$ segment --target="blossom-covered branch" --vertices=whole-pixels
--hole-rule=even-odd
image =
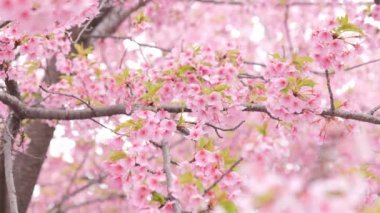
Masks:
[[[106,116],[123,115],[130,115],[130,112],[126,112],[125,105],[121,104],[99,107],[93,107],[93,109],[51,109],[32,107],[27,106],[9,94],[4,93],[0,93],[0,101],[12,108],[21,118],[28,119],[41,119],[64,120],[80,120]],[[324,116],[336,117],[353,120],[376,124],[380,124],[380,118],[366,113],[354,112],[337,109],[333,111],[329,110],[325,110],[319,115]],[[145,109],[152,110],[159,110],[161,109],[171,113],[191,112],[191,110],[180,106],[170,105],[163,105],[156,107],[145,107]],[[270,115],[270,113],[264,105],[256,104],[248,104],[241,110],[249,112],[261,112]]]

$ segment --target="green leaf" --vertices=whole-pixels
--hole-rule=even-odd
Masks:
[[[114,78],[118,86],[120,86],[125,83],[125,80],[129,78],[129,69],[127,68],[125,68],[122,73],[114,76]]]
[[[376,203],[370,206],[364,208],[363,210],[359,211],[359,213],[379,213],[380,211],[380,203],[378,200]]]
[[[254,87],[255,87],[261,90],[265,90],[266,89],[264,84],[262,83],[256,83]]]
[[[184,65],[180,67],[176,70],[176,72],[178,76],[182,76],[187,72],[193,72],[197,70],[192,66],[190,65]]]
[[[298,85],[300,87],[306,86],[309,87],[314,87],[316,84],[313,80],[309,79],[302,79]]]
[[[111,161],[117,161],[123,159],[127,157],[127,154],[123,151],[112,151],[109,156],[108,159]]]
[[[166,199],[165,196],[164,196],[161,194],[155,191],[154,190],[151,194],[152,198],[151,196],[151,201],[159,203],[161,205],[165,204],[166,203]]]
[[[139,24],[140,24],[149,20],[149,17],[144,14],[144,12],[141,12],[140,14],[134,17],[135,21]]]
[[[32,73],[37,69],[40,67],[40,62],[38,61],[29,61],[24,64],[27,68],[27,74],[31,74]]]
[[[229,85],[221,84],[219,85],[217,85],[213,87],[213,90],[216,92],[221,92],[230,88],[230,86]]]
[[[179,183],[182,184],[188,184],[193,182],[193,174],[191,172],[187,172],[182,174],[179,176]]]
[[[338,109],[342,107],[342,105],[343,107],[345,103],[338,100],[335,100],[334,103],[335,109]]]
[[[341,25],[348,24],[349,23],[349,19],[347,14],[344,16],[342,16],[337,18],[337,22]]]
[[[183,127],[184,126],[186,122],[184,118],[183,117],[182,112],[180,116],[180,117],[177,123],[177,126],[179,126]]]
[[[146,100],[154,100],[154,97],[161,87],[162,87],[163,83],[161,82],[157,83],[153,83],[150,81],[146,82],[145,81],[146,92],[143,96],[142,98]]]
[[[73,84],[74,77],[69,75],[61,75],[60,78],[67,81],[70,86],[74,85]]]
[[[268,125],[268,121],[266,121],[262,124],[264,125],[258,125],[256,128],[256,129],[261,135],[265,136],[269,133],[267,131]]]
[[[268,204],[269,204],[274,201],[275,197],[275,192],[274,194],[273,190],[271,190],[267,192],[256,197],[255,198],[255,203],[258,208],[259,208]]]
[[[199,178],[194,177],[191,171],[183,173],[179,177],[179,183],[183,185],[190,184],[194,184],[200,192],[202,192],[204,191],[204,187],[202,183]]]
[[[140,119],[136,120],[132,120],[132,119],[125,122],[123,122],[117,125],[114,130],[116,132],[121,131],[119,130],[124,129],[126,128],[133,131],[136,131],[142,128],[144,124],[144,120]]]
[[[364,33],[361,28],[354,24],[349,22],[348,14],[344,16],[340,17],[337,18],[337,22],[339,23],[339,27],[338,27],[334,29],[334,33],[338,35],[338,38],[342,33],[347,32],[356,32],[362,35],[364,35]]]
[[[226,148],[226,149],[221,150],[220,154],[223,159],[224,163],[224,167],[226,168],[230,168],[237,160],[237,158],[232,156],[231,155],[229,151],[230,150]]]
[[[196,186],[198,190],[198,191],[203,192],[205,190],[203,185],[200,179],[199,178],[195,178],[194,177],[193,182]]]
[[[230,50],[228,51],[226,57],[227,55],[227,58],[229,61],[230,62],[234,65],[237,65],[237,59],[239,55],[240,51],[236,49],[232,49],[234,50]]]
[[[287,86],[283,89],[279,91],[284,94],[288,94],[289,90],[289,86]]]
[[[284,63],[285,59],[285,58],[280,55],[281,54],[275,53],[270,55],[275,59],[280,60],[278,61],[283,61]]]
[[[193,45],[192,46],[192,47],[194,54],[198,54],[201,50],[201,46],[195,44]]]
[[[102,70],[98,68],[98,69],[95,70],[95,74],[98,80],[100,78],[102,74]]]
[[[211,88],[202,88],[202,93],[209,95],[210,94],[214,92],[220,92],[220,93],[224,91],[229,89],[230,87],[229,85],[221,84],[217,85],[216,85]]]
[[[215,150],[214,147],[214,141],[212,139],[205,137],[201,137],[198,141],[197,146],[197,150],[199,150],[204,149],[209,151],[213,151]]]
[[[292,64],[294,65],[297,70],[302,71],[302,70],[307,63],[311,63],[313,62],[313,58],[312,58],[308,56],[304,56],[294,55],[292,60]]]
[[[232,103],[233,101],[233,100],[232,96],[228,95],[224,95],[226,94],[224,92],[220,93],[222,94],[222,98],[223,96],[226,100],[227,98],[228,103]]]
[[[380,177],[378,176],[367,167],[369,166],[361,166],[359,170],[361,174],[368,178],[373,180],[378,183],[380,183]]]
[[[76,51],[77,52],[71,55],[75,57],[80,57],[84,58],[87,57],[88,54],[92,53],[93,49],[93,47],[89,46],[91,47],[84,48],[83,44],[74,43],[76,44],[74,44],[74,48]]]
[[[356,32],[362,35],[364,34],[364,33],[361,28],[360,28],[357,26],[353,24],[345,24],[347,25],[343,25],[337,28],[335,31],[338,35],[340,35],[345,32]]]
[[[235,213],[237,212],[237,208],[236,206],[231,200],[225,199],[226,200],[221,200],[219,203],[219,204],[226,212],[227,213]]]

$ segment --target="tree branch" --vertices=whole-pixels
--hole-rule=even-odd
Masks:
[[[0,29],[6,26],[12,22],[8,20],[7,21],[3,21],[5,22],[0,23]]]
[[[380,59],[375,59],[373,60],[372,60],[356,65],[353,66],[348,68],[344,69],[344,71],[348,71],[364,66],[374,63],[379,62],[380,60]]]
[[[374,115],[376,111],[380,109],[380,105],[379,105],[375,107],[368,112],[369,113],[367,114]]]
[[[19,211],[18,204],[18,200],[16,192],[15,184],[13,163],[12,154],[12,148],[15,136],[16,136],[20,128],[20,119],[17,115],[13,113],[11,108],[9,114],[2,132],[3,149],[4,157],[4,170],[0,172],[1,173],[5,173],[5,181],[8,194],[9,204],[9,209],[11,213],[18,213]],[[16,81],[5,78],[5,82],[7,93],[3,93],[17,100],[21,99],[20,98],[20,94],[17,83]]]
[[[165,173],[166,177],[166,182],[167,188],[168,198],[174,200],[174,212],[177,213],[181,213],[181,208],[179,203],[177,199],[172,196],[172,192],[171,190],[173,183],[172,175],[170,166],[171,164],[170,154],[169,147],[168,143],[166,141],[162,141],[161,143],[161,147],[163,158],[163,169]]]
[[[19,100],[8,94],[0,92],[0,101],[12,108],[21,118],[28,119],[39,119],[62,120],[80,120],[106,116],[123,115],[131,115],[125,112],[125,105],[121,104],[99,107],[93,107],[94,111],[90,109],[50,109],[27,107]],[[380,117],[374,116],[367,113],[354,112],[336,109],[333,111],[330,109],[324,111],[318,115],[325,116],[337,117],[376,124],[380,124]],[[144,109],[156,111],[161,109],[171,113],[192,112],[189,108],[173,105],[162,105],[155,107],[147,107]],[[278,118],[273,117],[264,105],[256,104],[248,104],[244,106],[243,111],[252,112],[260,112],[265,113],[273,119],[278,120]],[[140,108],[137,105],[136,108]],[[180,131],[182,130],[176,129]]]
[[[92,22],[96,17],[96,16],[92,18],[93,19],[88,20],[84,27],[81,30],[74,41],[72,42],[76,43],[81,39],[82,35],[88,28]],[[103,7],[104,7],[107,0],[101,0],[101,2],[99,6],[98,10],[101,11]]]
[[[125,19],[129,17],[132,13],[145,6],[150,2],[153,0],[146,0],[144,1],[140,1],[134,6],[127,10],[119,8],[112,8],[111,12],[102,21],[102,22],[97,25],[94,29],[91,34],[94,35],[103,36],[107,36],[113,34]],[[91,41],[90,39],[90,43],[94,43]]]
[[[330,79],[329,74],[329,72],[326,68],[325,72],[326,82],[329,94],[330,104],[330,109],[331,111],[335,111],[335,107],[333,93],[331,87]]]
[[[62,205],[69,199],[79,193],[87,189],[93,185],[96,184],[101,183],[106,177],[106,175],[98,175],[100,176],[94,179],[91,179],[88,183],[71,192],[64,195],[59,202],[54,205],[48,212],[55,212],[55,210],[60,210]]]

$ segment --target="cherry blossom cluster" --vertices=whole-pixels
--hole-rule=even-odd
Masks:
[[[49,184],[52,179],[79,186],[71,191],[96,182],[96,173],[107,172],[104,184],[88,189],[82,196],[75,197],[60,207],[80,206],[77,201],[89,201],[88,197],[102,195],[104,191],[117,192],[123,195],[119,203],[113,200],[104,205],[108,211],[116,206],[126,212],[173,212],[178,202],[183,212],[304,212],[311,209],[317,212],[366,212],[367,207],[378,204],[379,179],[377,150],[380,150],[378,127],[358,124],[332,116],[320,116],[328,97],[324,77],[319,70],[338,71],[357,61],[363,63],[359,57],[364,50],[358,38],[364,39],[364,31],[344,16],[323,25],[321,20],[326,14],[331,15],[343,3],[328,1],[302,3],[298,1],[233,1],[225,5],[226,1],[176,1],[164,0],[142,1],[108,1],[127,11],[141,4],[149,5],[133,12],[112,37],[97,40],[93,37],[92,45],[74,43],[63,30],[85,22],[95,16],[100,6],[98,0],[52,0],[44,1],[22,0],[0,0],[0,25],[4,19],[12,21],[0,30],[0,68],[7,61],[7,76],[18,81],[24,103],[29,106],[72,110],[112,105],[125,106],[125,114],[79,121],[47,121],[52,125],[58,123],[65,128],[65,136],[75,141],[75,150],[71,154],[75,162],[57,170],[58,159],[49,159],[44,173],[53,173],[36,186],[35,206],[42,201],[45,205],[36,207],[39,213],[60,200],[62,184]],[[378,98],[378,73],[362,69],[366,72],[350,73],[336,72],[331,78],[331,85],[337,100],[347,100],[346,112],[369,110]],[[346,6],[350,19],[369,15],[378,21],[379,11],[377,6],[364,15],[364,10]],[[50,78],[51,62],[59,72],[58,83],[43,82],[42,78]],[[291,50],[284,49],[284,55],[293,54],[286,58],[274,53],[267,62],[265,56],[280,50],[286,41]],[[365,40],[367,46],[374,46],[380,39],[374,24],[371,41]],[[88,153],[89,159],[82,172],[75,170]],[[112,133],[111,139],[103,139],[99,129]],[[166,155],[170,155],[170,171],[164,168]],[[125,47],[128,41],[140,46],[134,50]],[[2,117],[7,117],[7,106],[0,105]],[[121,37],[130,34],[139,38],[134,41]],[[169,148],[169,154],[163,154],[164,141]],[[238,128],[228,128],[241,121],[245,123]],[[65,180],[69,171],[74,173],[72,180]],[[160,52],[158,59],[149,56],[153,52]],[[285,36],[284,23],[288,25],[289,35]],[[260,25],[265,36],[260,41]],[[248,111],[251,104],[260,108]],[[366,50],[366,56],[377,55],[372,53]],[[261,75],[249,75],[253,70]],[[296,20],[300,13],[305,18]],[[170,186],[167,175],[173,179]],[[372,165],[371,170],[362,165]],[[225,44],[232,41],[238,45]],[[342,112],[341,107],[335,112]]]
[[[333,70],[340,71],[345,68],[345,62],[349,60],[351,56],[361,54],[363,50],[363,48],[359,42],[364,33],[358,26],[350,22],[347,15],[346,16],[340,17],[335,20],[330,21],[328,27],[323,29],[318,29],[313,32],[311,41],[312,41],[313,57],[322,69],[326,70]]]
[[[297,118],[297,114],[308,114],[317,113],[322,110],[320,100],[320,92],[313,87],[317,84],[310,78],[309,69],[307,65],[312,59],[308,57],[295,56],[292,62],[288,62],[274,59],[270,61],[264,75],[267,80],[264,87],[267,89],[267,99],[265,102],[271,114],[276,117],[282,120],[292,120]]]
[[[0,17],[4,20],[9,20],[15,22],[18,33],[44,33],[51,32],[58,29],[63,29],[67,27],[80,24],[84,18],[92,17],[98,13],[98,1],[90,0],[72,0],[68,1],[64,0],[52,1],[14,0],[0,0]],[[74,10],[71,8],[77,8]]]
[[[333,33],[325,30],[318,30],[313,33],[313,43],[315,52],[313,56],[323,69],[327,69],[342,70],[344,67],[344,61],[348,58],[350,53],[345,46],[345,42],[341,39],[333,39]]]
[[[134,142],[124,142],[120,137],[112,142],[114,150],[111,156],[112,161],[108,163],[107,167],[110,172],[109,180],[110,184],[116,187],[122,187],[130,199],[129,205],[134,208],[155,211],[159,208],[162,212],[167,208],[170,209],[172,204],[166,194],[166,179],[163,170],[157,168],[159,165],[160,160],[155,160],[160,154],[157,144],[146,143],[142,141]],[[180,203],[184,210],[189,211],[203,210],[208,208],[208,206],[218,205],[223,200],[235,200],[237,195],[240,191],[241,183],[240,175],[233,171],[226,173],[224,178],[221,180],[216,188],[207,189],[208,186],[212,186],[227,170],[222,167],[230,165],[225,160],[226,153],[214,150],[210,151],[203,148],[197,151],[193,160],[187,162],[183,162],[172,164],[175,170],[174,177],[173,195]],[[125,152],[120,151],[125,144],[128,144]],[[157,200],[159,196],[161,200]]]
[[[0,37],[0,64],[4,62],[4,61],[8,61],[12,60],[15,56],[13,49],[14,47],[14,42],[10,39],[6,37]]]
[[[194,141],[200,146],[207,141],[204,137],[208,134],[204,129],[204,123],[211,122],[222,125],[226,123],[224,109],[242,103],[245,99],[233,95],[242,86],[237,78],[239,62],[239,55],[233,47],[222,52],[218,52],[206,47],[201,49],[197,47],[187,51],[174,53],[156,67],[148,68],[147,74],[142,76],[142,81],[135,79],[132,83],[133,87],[143,87],[142,93],[134,94],[139,96],[133,98],[146,102],[146,106],[154,105],[158,106],[166,104],[177,103],[192,110],[192,113],[181,113],[174,117],[167,112],[162,110],[155,112],[143,110],[134,112],[130,119],[118,126],[117,130],[129,135],[129,142],[117,141],[117,148],[113,153],[125,153],[126,158],[109,163],[110,168],[113,172],[110,178],[115,184],[125,187],[135,196],[131,205],[137,208],[157,208],[157,202],[153,202],[158,196],[165,196],[165,181],[162,175],[163,171],[154,169],[152,158],[157,158],[161,151],[157,148],[162,140],[172,137],[178,126],[188,128],[190,132],[188,138]],[[178,163],[178,171],[173,174],[175,179],[173,195],[180,202],[182,207],[188,211],[207,209],[207,205],[217,205],[222,200],[234,199],[239,190],[240,176],[232,171],[228,172],[220,183],[216,191],[212,189],[205,191],[206,187],[210,186],[221,177],[231,163],[225,161],[231,157],[225,150],[209,149],[199,148],[190,159],[184,159]],[[196,124],[185,121],[189,116],[195,118]],[[127,150],[123,151],[122,146],[127,146]],[[136,176],[136,168],[141,176]],[[129,180],[134,182],[132,189]],[[137,196],[134,190],[141,191]],[[171,205],[168,199],[165,205]]]
[[[372,11],[371,15],[374,19],[378,21],[379,19],[380,21],[380,6],[376,5]]]

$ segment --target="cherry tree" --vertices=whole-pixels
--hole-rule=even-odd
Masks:
[[[378,70],[380,62],[380,1],[347,0],[104,0],[0,0],[0,106],[1,126],[0,155],[0,212],[10,213],[27,212],[222,212],[380,212],[380,170],[380,117],[377,113],[380,108],[380,74]]]

